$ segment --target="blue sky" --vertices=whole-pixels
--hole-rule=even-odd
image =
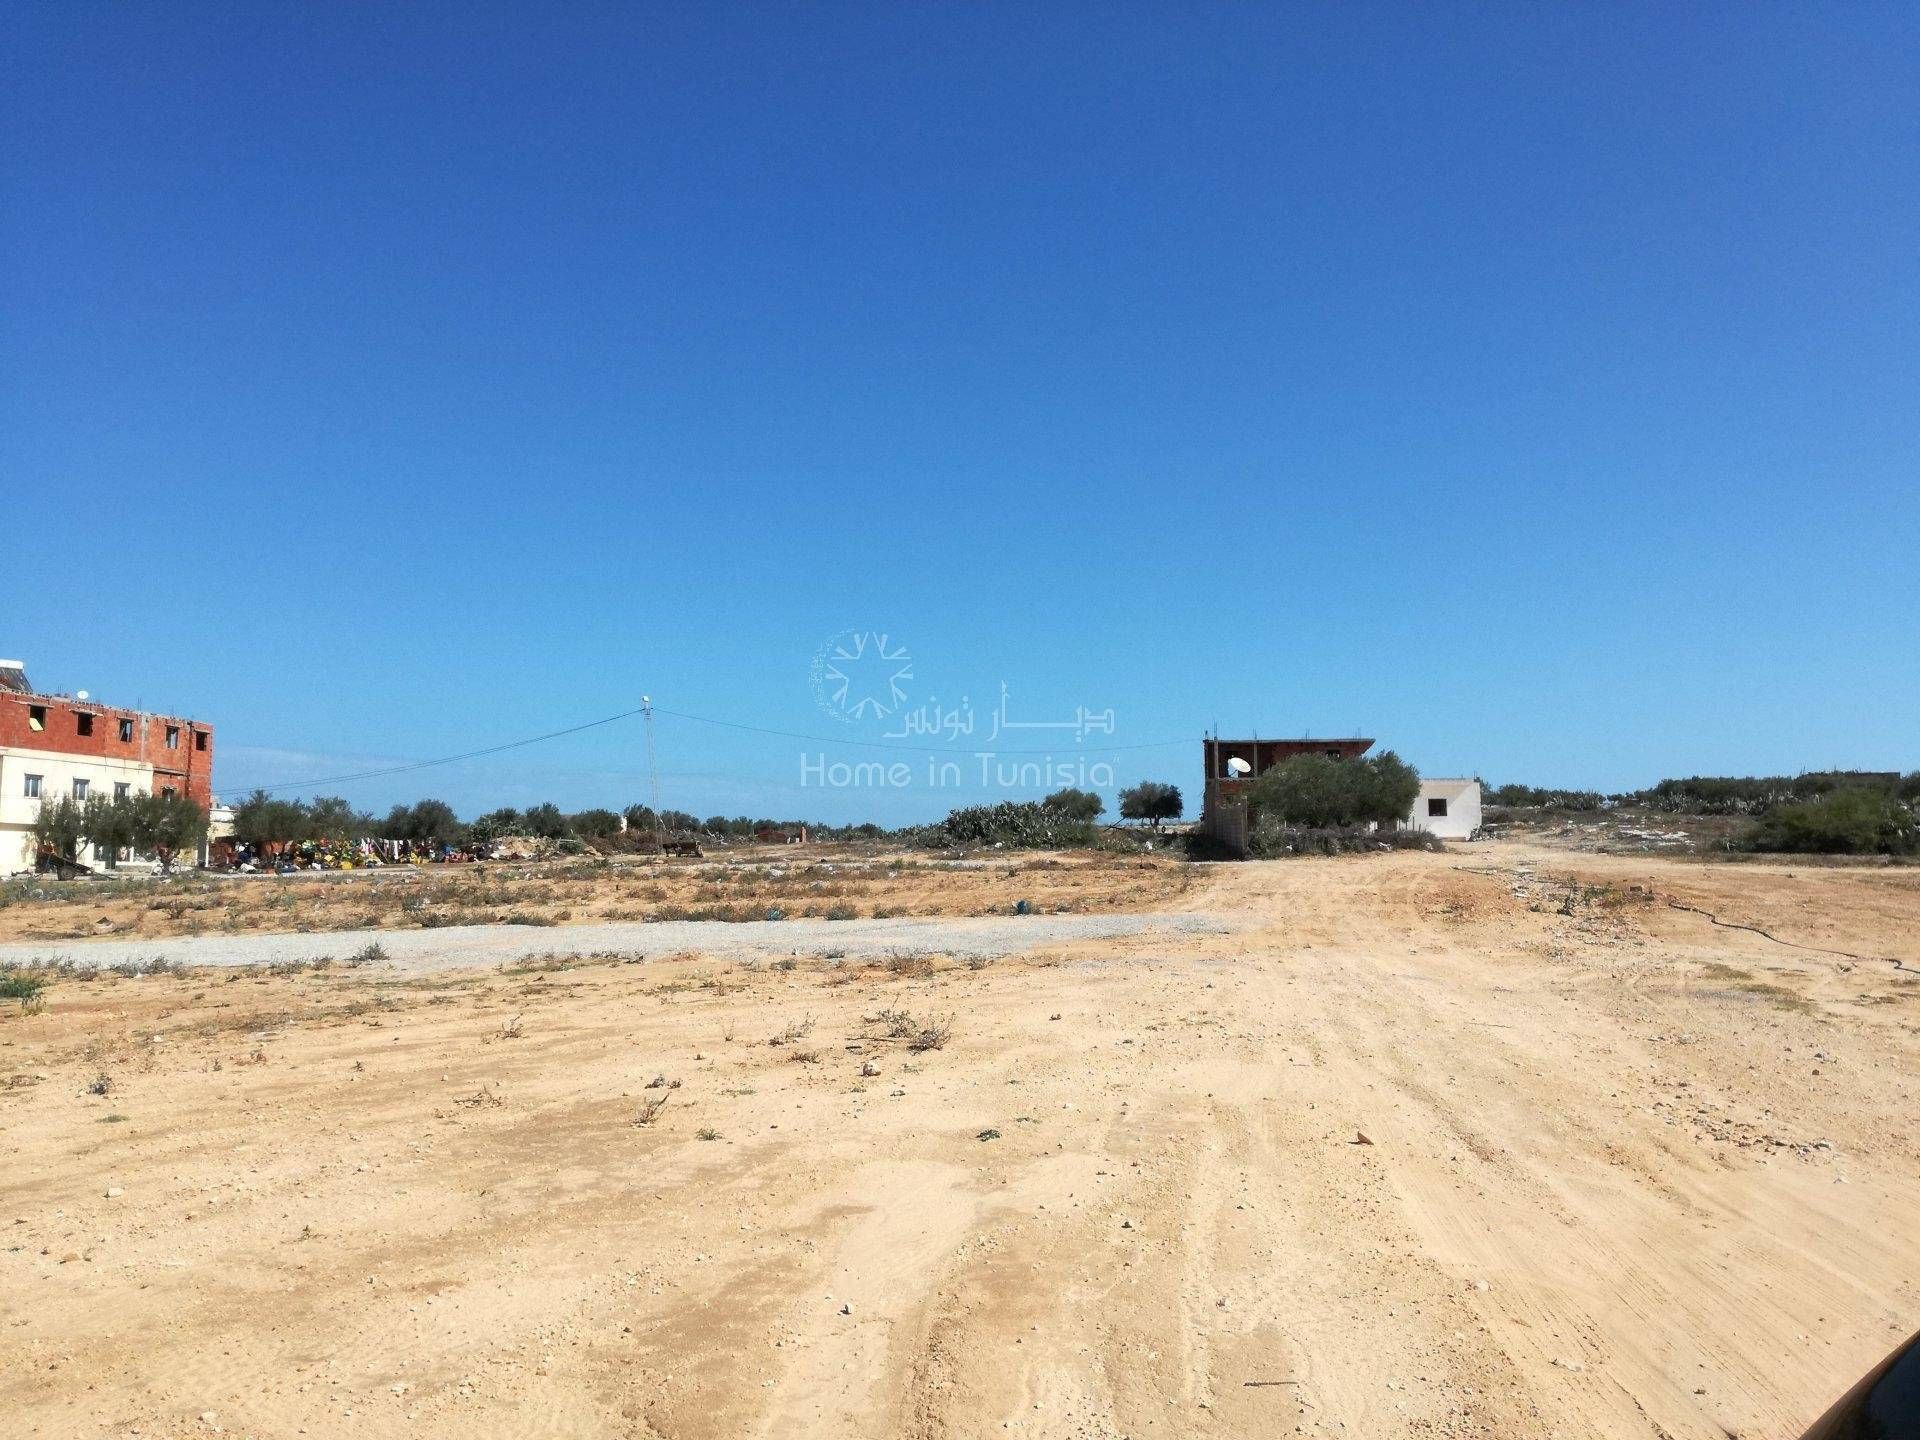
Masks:
[[[105,6],[25,3],[0,18],[0,470],[15,560],[0,653],[22,655],[38,683],[200,716],[216,725],[219,788],[309,779],[490,745],[632,708],[644,691],[672,710],[844,742],[900,724],[824,714],[808,670],[830,636],[883,631],[912,656],[906,701],[1050,718],[1113,710],[1113,736],[1063,737],[1060,759],[1110,753],[1115,784],[1153,775],[1197,791],[1199,734],[1363,731],[1430,772],[1621,788],[1673,774],[1920,765],[1920,366],[1920,12],[1909,6]],[[661,719],[662,800],[694,811],[910,821],[967,798],[923,785],[832,790],[802,784],[801,757],[885,754]],[[437,793],[466,811],[551,798],[570,808],[645,797],[643,734],[631,720],[480,762],[333,788],[370,807]]]

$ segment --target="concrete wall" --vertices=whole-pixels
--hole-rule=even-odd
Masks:
[[[1246,858],[1249,848],[1249,808],[1246,801],[1219,795],[1209,786],[1199,828],[1237,857]]]
[[[1443,838],[1466,839],[1482,824],[1482,799],[1480,782],[1473,779],[1447,778],[1423,778],[1411,815],[1401,828],[1425,830]],[[1444,816],[1431,814],[1434,802],[1439,802],[1446,811]]]

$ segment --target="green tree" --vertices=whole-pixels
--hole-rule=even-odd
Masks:
[[[170,871],[176,857],[183,852],[196,851],[206,836],[209,822],[208,812],[184,796],[147,794],[137,798],[133,844],[138,850],[153,854],[159,861],[163,871]]]
[[[381,828],[389,838],[420,843],[434,847],[454,843],[464,838],[464,832],[456,814],[449,805],[436,799],[423,799],[410,806],[400,805],[394,806]]]
[[[603,808],[588,808],[569,817],[569,828],[574,835],[587,840],[603,839],[619,833],[621,818],[615,811]]]
[[[32,832],[35,842],[36,854],[56,856],[67,861],[74,861],[85,834],[82,805],[66,795],[52,799],[43,798],[35,816]]]
[[[1071,787],[1067,787],[1046,796],[1041,803],[1048,808],[1057,810],[1073,818],[1088,821],[1096,820],[1105,810],[1105,802],[1098,794]]]
[[[522,818],[526,833],[533,837],[554,840],[565,838],[567,834],[567,817],[557,806],[548,801],[528,809]]]
[[[120,851],[133,846],[136,827],[135,801],[131,795],[109,797],[94,793],[81,805],[81,826],[84,837],[103,853],[105,865],[110,869],[118,869]]]
[[[1371,823],[1390,826],[1409,817],[1419,789],[1419,774],[1390,750],[1369,758],[1338,760],[1315,754],[1293,756],[1263,773],[1252,785],[1249,798],[1256,815],[1285,825],[1314,828],[1343,828]]]
[[[233,835],[236,841],[256,845],[294,842],[312,837],[308,811],[301,802],[276,799],[263,790],[258,790],[234,807]]]
[[[630,829],[635,832],[647,832],[655,830],[660,824],[659,818],[651,807],[637,803],[626,808],[625,815]]]
[[[1164,782],[1144,781],[1120,792],[1120,815],[1127,819],[1147,819],[1157,829],[1162,820],[1179,818],[1183,810],[1183,800],[1179,788]]]
[[[307,806],[309,830],[314,837],[337,841],[356,840],[372,832],[376,826],[371,816],[358,811],[343,797],[316,797]]]

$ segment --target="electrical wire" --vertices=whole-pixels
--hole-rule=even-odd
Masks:
[[[717,727],[776,737],[802,740],[825,745],[837,745],[938,754],[971,755],[980,753],[983,747],[926,746],[880,740],[862,740],[849,737],[824,737],[677,712],[655,706],[655,713]],[[1161,748],[1192,743],[1191,738],[1090,747],[1086,753],[1101,754]],[[1041,749],[994,749],[991,753],[998,755],[1057,755],[1061,747]]]
[[[433,759],[347,774],[265,785],[243,785],[230,788],[238,791],[270,793],[292,789],[305,789],[405,773],[497,754],[592,729],[641,714],[645,706],[614,715],[534,736],[494,746]]]
[[[275,793],[287,790],[311,790],[318,787],[401,774],[494,755],[593,729],[645,713],[645,705],[617,714],[506,743],[431,759],[345,774],[262,785],[222,786],[231,793]],[[928,746],[892,741],[818,736],[654,707],[654,714],[723,729],[820,744],[934,754],[971,755],[981,753],[981,748]],[[1193,744],[1191,738],[1092,747],[1080,753],[1103,754],[1165,748]],[[1059,747],[1048,749],[992,750],[993,755],[1058,755]]]

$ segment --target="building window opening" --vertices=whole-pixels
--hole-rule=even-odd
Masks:
[[[93,730],[94,716],[90,713],[77,711],[75,717],[77,734],[81,736],[92,736]]]
[[[1445,818],[1448,814],[1448,802],[1446,798],[1434,797],[1427,801],[1427,813],[1430,818]]]
[[[23,778],[24,784],[24,794],[26,798],[39,798],[42,792],[42,776],[37,774],[25,774]]]
[[[178,750],[180,736],[179,727],[175,725],[167,725],[165,732],[165,745],[168,750]]]
[[[42,705],[31,705],[29,709],[29,726],[34,731],[43,731],[46,727],[46,707]]]
[[[204,752],[207,748],[207,732],[201,731],[194,731],[194,749],[199,752]]]
[[[116,800],[122,800],[127,799],[130,793],[130,784],[126,782],[116,782],[114,786],[114,795]]]
[[[134,737],[134,724],[131,718],[121,718],[118,723],[119,740],[123,743],[131,743]]]
[[[72,796],[75,801],[83,801],[88,798],[90,784],[89,780],[82,778],[75,778],[72,783]]]

